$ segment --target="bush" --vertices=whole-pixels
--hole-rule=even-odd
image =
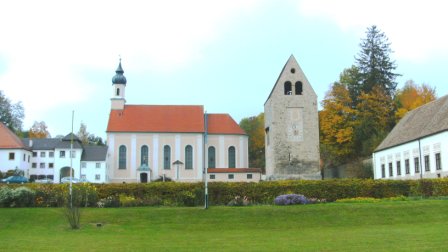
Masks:
[[[5,186],[0,188],[0,206],[3,207],[29,207],[34,206],[35,198],[35,191],[26,187],[20,187],[13,189]]]
[[[0,206],[3,207],[9,207],[11,204],[13,199],[12,194],[12,189],[8,187],[4,186],[0,188]]]
[[[239,196],[235,196],[235,198],[230,201],[227,205],[228,206],[246,206],[250,205],[250,201],[248,197],[244,196],[244,197]]]
[[[297,194],[288,194],[284,195],[281,195],[275,198],[274,203],[276,205],[290,205],[303,204],[307,204],[308,202],[307,198],[303,195]]]

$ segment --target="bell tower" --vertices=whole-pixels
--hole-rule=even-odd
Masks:
[[[123,110],[126,102],[125,97],[125,89],[127,81],[124,75],[123,74],[124,72],[121,65],[121,58],[115,75],[112,79],[113,93],[111,100],[111,109],[114,110]]]
[[[319,149],[319,132],[317,102],[317,96],[302,70],[293,55],[291,55],[282,70],[267,100],[264,105],[265,121],[265,139],[266,171],[267,179],[273,180],[282,179],[321,179],[319,163],[320,158]]]

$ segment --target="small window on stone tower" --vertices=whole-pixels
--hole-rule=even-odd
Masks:
[[[295,83],[295,95],[302,95],[303,89],[303,87],[302,82],[299,81]]]
[[[120,94],[120,89],[118,87],[116,90],[116,96],[119,96]]]
[[[287,95],[292,95],[292,85],[290,81],[286,81],[284,84],[284,94]]]
[[[295,71],[295,68],[291,68],[290,72],[291,70],[291,74],[292,72],[294,75]]]

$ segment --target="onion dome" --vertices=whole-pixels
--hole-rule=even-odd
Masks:
[[[121,58],[119,64],[119,65],[116,71],[115,70],[116,74],[112,79],[112,83],[115,84],[122,84],[126,85],[127,80],[123,74],[124,72],[121,65]]]

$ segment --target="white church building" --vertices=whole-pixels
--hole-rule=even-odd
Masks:
[[[407,113],[399,122],[373,153],[373,166],[375,179],[405,179],[436,178],[448,176],[448,96],[444,96]]]

